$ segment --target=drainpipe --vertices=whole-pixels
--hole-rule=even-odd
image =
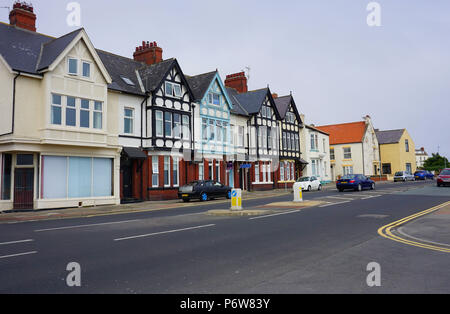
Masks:
[[[16,83],[17,79],[21,74],[21,72],[19,71],[13,80],[13,91],[12,110],[12,117],[11,132],[5,133],[0,135],[0,136],[4,136],[13,134],[14,133],[15,123],[15,107],[16,89]]]

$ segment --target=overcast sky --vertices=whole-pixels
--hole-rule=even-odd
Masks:
[[[381,27],[367,26],[367,6],[370,0],[294,0],[290,1],[242,0],[215,1],[211,0],[153,0],[149,1],[137,0],[118,1],[114,0],[81,0],[81,22],[96,47],[121,55],[131,57],[135,48],[144,40],[157,42],[164,50],[164,59],[176,56],[185,74],[194,75],[218,69],[223,79],[228,74],[250,67],[249,89],[256,89],[270,85],[271,91],[283,96],[292,91],[300,111],[306,115],[306,122],[320,125],[359,121],[367,114],[372,117],[375,127],[382,130],[406,128],[413,138],[417,148],[424,146],[429,153],[436,152],[439,145],[441,154],[450,155],[450,0],[378,0],[381,7]],[[67,25],[67,4],[72,1],[33,0],[39,33],[59,36],[77,29]],[[7,10],[0,9],[0,21],[8,22]],[[0,0],[0,6],[12,6],[13,0]]]

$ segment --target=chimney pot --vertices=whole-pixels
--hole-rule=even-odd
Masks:
[[[13,10],[9,14],[10,24],[14,26],[29,30],[35,32],[36,30],[36,15],[34,12],[33,6],[25,3],[21,3],[20,1],[16,1],[13,5]]]
[[[141,46],[138,51],[135,51],[133,55],[135,61],[137,61],[145,63],[149,65],[151,65],[163,61],[163,49],[162,49],[158,47],[157,46],[156,42],[144,41],[143,41]]]
[[[248,92],[247,79],[246,75],[245,77],[245,72],[238,72],[240,73],[231,74],[226,76],[225,85],[227,87],[228,87],[232,88],[236,90],[240,93],[244,93]]]

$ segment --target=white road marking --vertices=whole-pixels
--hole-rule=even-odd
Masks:
[[[381,195],[372,195],[370,196],[368,196],[366,197],[360,199],[363,200],[374,198],[381,197]]]
[[[101,226],[119,224],[129,223],[139,221],[141,220],[126,220],[128,221],[123,221],[104,223],[92,224],[78,225],[62,227],[53,228],[45,229],[35,230],[35,232],[41,232],[59,230],[63,230],[79,228],[90,227]]]
[[[302,210],[295,210],[287,212],[273,214],[261,216],[250,218],[248,219],[251,220],[260,219],[276,216],[288,214],[300,212]]]
[[[10,258],[20,256],[28,255],[32,254],[36,254],[38,252],[36,251],[30,251],[32,252],[28,252],[15,254],[3,256],[0,256],[0,259]]]
[[[318,206],[322,208],[324,207],[327,207],[337,205],[346,203],[350,203],[352,201],[345,201],[343,202],[334,203],[325,205]]]
[[[26,240],[22,240],[16,241],[6,242],[0,243],[0,245],[6,245],[20,243],[31,242],[35,240],[31,239],[28,239]]]
[[[172,230],[159,232],[147,234],[140,235],[127,237],[122,238],[114,239],[114,241],[120,241],[134,239],[147,237],[164,234],[173,233],[178,232],[191,230],[205,228],[215,226],[215,224],[208,224],[210,225],[206,225],[191,227],[185,228]]]
[[[325,197],[327,198],[331,198],[335,199],[348,200],[352,201],[358,199],[356,198],[350,198],[340,197],[330,196]]]

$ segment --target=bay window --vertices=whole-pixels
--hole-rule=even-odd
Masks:
[[[52,97],[51,116],[51,124],[57,125],[61,125],[62,123],[62,96],[60,95],[53,94]]]
[[[80,116],[80,127],[85,128],[89,128],[90,126],[90,104],[89,100],[85,99],[81,99]]]
[[[155,111],[155,128],[156,136],[159,137],[163,137],[163,115],[162,111]]]

